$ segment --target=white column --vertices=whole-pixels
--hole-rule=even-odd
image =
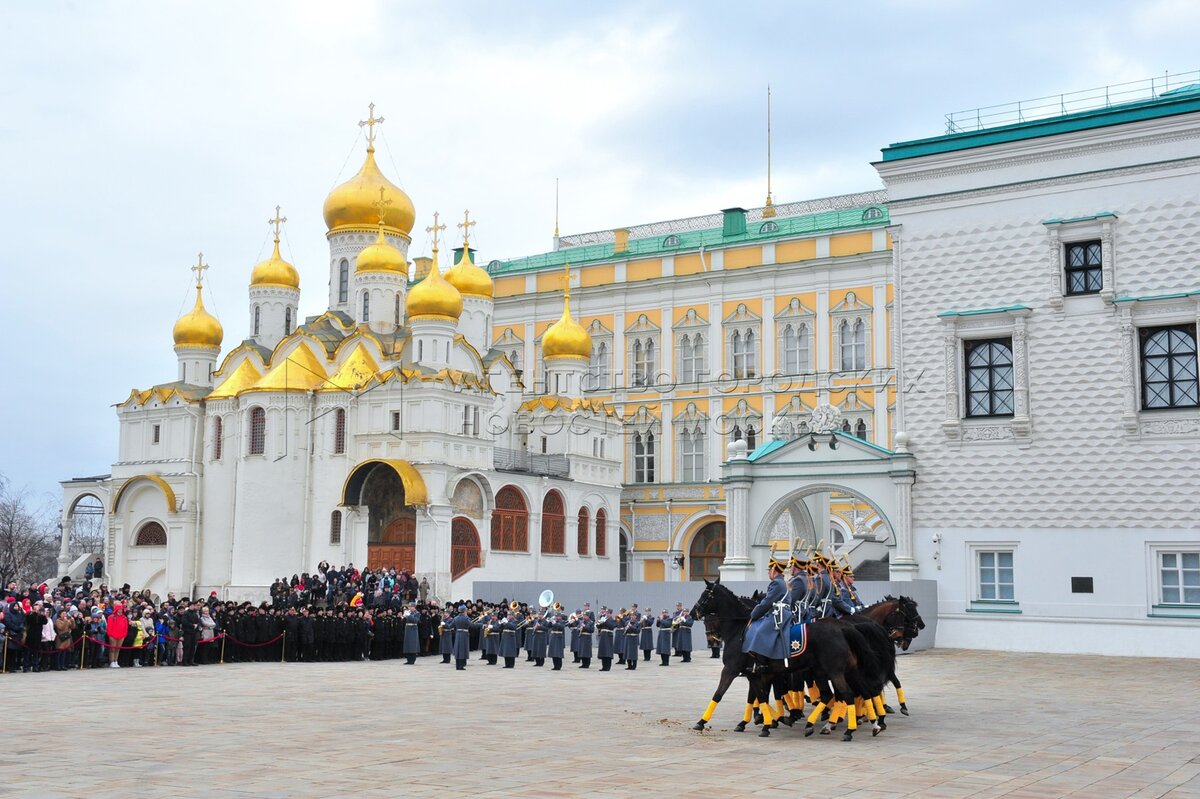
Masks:
[[[715,380],[725,371],[723,365],[722,306],[720,302],[714,302],[709,304],[709,326],[708,337],[709,341],[708,356],[709,372],[708,379]]]
[[[911,467],[912,456],[907,453],[907,436],[898,432],[896,450],[904,454],[897,456],[895,464],[898,468],[892,472],[892,478],[896,488],[897,512],[893,521],[897,527],[893,531],[896,547],[890,561],[890,579],[895,580],[911,580],[916,576],[919,566],[914,557],[912,507],[912,486],[915,480],[915,473]]]
[[[69,542],[73,526],[73,518],[67,517],[61,521],[61,535],[60,548],[57,561],[58,565],[58,578],[66,575],[71,562],[69,551]]]
[[[760,330],[761,342],[760,351],[761,355],[760,374],[766,377],[774,375],[777,371],[776,364],[776,350],[777,338],[775,320],[774,295],[766,294],[762,298],[762,322]]]
[[[726,509],[726,556],[719,570],[723,580],[748,580],[756,577],[754,564],[750,556],[750,521],[749,492],[752,481],[749,462],[743,457],[726,464],[724,481]]]

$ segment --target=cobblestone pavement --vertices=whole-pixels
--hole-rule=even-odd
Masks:
[[[863,729],[852,743],[781,728],[767,739],[731,731],[741,715],[744,683],[736,684],[703,735],[690,730],[714,688],[719,665],[702,650],[691,664],[643,662],[635,673],[582,671],[568,664],[558,674],[522,661],[511,672],[472,661],[464,673],[429,657],[410,667],[399,663],[261,664],[0,676],[0,714],[7,739],[0,749],[0,797],[88,796],[94,799],[152,797],[501,796],[560,797],[590,796],[717,797],[766,795],[884,797],[1200,797],[1200,663],[1179,661],[937,650],[900,658],[898,665],[912,715],[890,717],[889,729],[876,739]]]

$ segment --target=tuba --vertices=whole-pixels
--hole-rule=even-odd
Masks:
[[[519,611],[520,603],[515,599],[509,603],[509,608],[514,612]]]

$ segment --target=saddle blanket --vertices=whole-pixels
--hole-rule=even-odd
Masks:
[[[808,624],[793,624],[789,630],[789,638],[788,649],[789,657],[797,657],[804,654],[807,648],[807,628]]]

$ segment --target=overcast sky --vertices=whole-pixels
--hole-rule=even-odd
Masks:
[[[268,253],[268,219],[278,203],[288,218],[284,253],[301,271],[301,316],[324,311],[328,254],[321,209],[328,190],[357,171],[364,147],[357,125],[371,101],[386,119],[378,160],[386,174],[411,195],[419,215],[411,254],[428,252],[425,228],[434,209],[456,219],[470,207],[483,261],[548,250],[554,223],[554,179],[561,178],[561,231],[582,232],[761,204],[765,190],[765,88],[771,83],[774,109],[774,185],[777,202],[880,187],[871,163],[887,143],[942,133],[944,113],[1199,68],[1200,3],[1190,0],[974,3],[933,0],[804,3],[628,2],[124,2],[6,3],[0,39],[0,218],[6,243],[0,297],[11,369],[1,383],[0,474],[41,494],[56,495],[61,478],[107,473],[116,455],[117,425],[112,405],[138,389],[176,378],[170,327],[189,303],[190,267],[201,249],[211,267],[209,305],[225,326],[226,351],[247,335],[246,287],[253,264]]]

